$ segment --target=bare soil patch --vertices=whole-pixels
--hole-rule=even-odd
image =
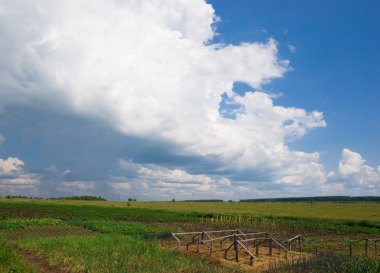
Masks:
[[[6,230],[2,231],[2,235],[9,241],[15,241],[28,238],[44,237],[65,236],[82,235],[86,235],[97,234],[97,233],[84,228],[63,224],[59,226],[52,226],[50,225],[46,226],[30,227],[24,229],[18,230]]]
[[[211,263],[218,264],[234,269],[238,268],[248,272],[262,272],[269,269],[270,265],[281,264],[288,260],[295,260],[309,258],[313,257],[313,254],[293,251],[288,251],[287,256],[283,251],[279,251],[279,249],[273,248],[272,256],[269,256],[269,248],[265,246],[260,246],[258,255],[255,255],[253,266],[249,265],[249,255],[245,253],[244,249],[239,248],[239,261],[236,262],[233,248],[228,252],[227,259],[224,258],[225,250],[230,246],[231,242],[223,242],[221,247],[219,244],[215,244],[210,256],[210,248],[205,245],[199,245],[199,252],[197,252],[197,244],[190,245],[188,251],[185,246],[178,247],[176,243],[173,241],[164,243],[160,246],[167,248],[175,249],[184,254],[191,255],[195,255],[208,258]]]

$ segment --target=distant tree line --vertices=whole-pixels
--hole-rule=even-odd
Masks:
[[[44,199],[40,197],[32,197],[17,195],[6,195],[5,198],[10,199],[16,198],[21,199],[19,198],[24,199]]]
[[[224,200],[218,199],[202,199],[200,200],[184,200],[180,202],[224,202]],[[171,200],[174,201],[176,200]]]
[[[96,201],[107,201],[106,199],[100,196],[91,196],[85,195],[83,196],[70,196],[66,197],[54,198],[52,199],[56,199],[71,200],[79,200]]]
[[[342,203],[357,202],[380,202],[380,196],[319,196],[315,197],[296,197],[276,198],[272,198],[250,199],[241,199],[240,202],[338,202]]]

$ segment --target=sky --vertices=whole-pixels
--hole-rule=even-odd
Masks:
[[[111,200],[134,198],[141,200],[239,199],[299,196],[339,195],[380,195],[380,189],[380,89],[380,1],[244,1],[162,0],[158,1],[86,0],[49,1],[37,0],[0,1],[0,195],[21,195],[41,197],[58,197],[76,195],[100,195]]]

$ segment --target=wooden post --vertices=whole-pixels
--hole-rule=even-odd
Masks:
[[[239,260],[238,255],[238,248],[237,241],[237,237],[238,236],[234,235],[234,243],[235,257],[236,262],[240,261]]]
[[[259,255],[259,245],[257,245],[256,248],[256,255]]]
[[[318,255],[318,246],[315,246],[315,255]]]
[[[199,253],[200,237],[199,239],[198,237],[197,246],[197,253]]]
[[[250,256],[250,265],[253,266],[253,262],[254,258],[253,256]]]
[[[269,255],[272,256],[272,250],[273,240],[271,239],[269,239]]]
[[[368,239],[366,239],[365,242],[365,255],[367,258],[368,254]]]

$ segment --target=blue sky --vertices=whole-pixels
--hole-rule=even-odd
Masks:
[[[292,145],[294,148],[310,151],[316,150],[327,152],[321,156],[323,160],[331,170],[339,159],[341,150],[348,146],[365,155],[367,161],[373,165],[379,165],[380,143],[380,108],[378,104],[380,100],[380,52],[380,1],[238,1],[210,1],[221,18],[221,22],[217,24],[217,30],[220,34],[214,39],[228,43],[238,44],[242,42],[264,41],[273,36],[279,43],[280,55],[289,59],[294,70],[290,72],[283,78],[275,80],[264,88],[271,92],[281,92],[285,95],[277,100],[279,104],[319,110],[323,112],[329,128],[315,131]],[[289,49],[289,44],[297,48],[293,54]]]
[[[379,101],[380,71],[380,2],[373,1],[164,1],[159,5],[153,1],[136,4],[114,1],[70,1],[64,5],[58,1],[15,1],[11,3],[0,0],[0,127],[0,195],[15,194],[36,196],[99,195],[112,199],[133,197],[142,200],[200,199],[207,198],[229,199],[292,196],[337,195],[378,195],[380,191]]]

